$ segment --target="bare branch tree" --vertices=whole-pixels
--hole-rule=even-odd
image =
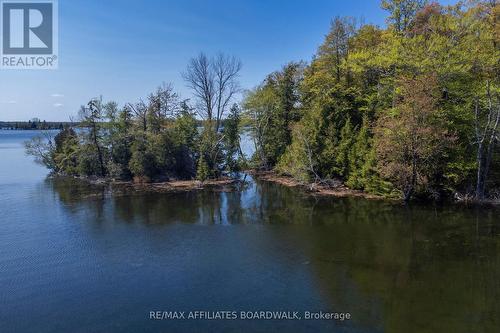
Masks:
[[[186,72],[182,73],[183,78],[187,83],[188,87],[192,89],[194,95],[200,102],[202,107],[199,111],[200,116],[207,120],[212,120],[213,116],[215,88],[214,87],[214,74],[211,68],[209,59],[204,53],[200,53],[196,58],[192,58],[189,63]]]
[[[230,57],[220,53],[214,59],[209,59],[204,53],[200,53],[197,57],[190,60],[186,71],[182,75],[188,86],[193,91],[194,95],[198,100],[200,107],[198,114],[203,118],[209,121],[215,121],[215,131],[218,131],[225,112],[236,94],[240,91],[237,79],[239,73],[242,67],[241,61],[234,57]]]
[[[237,80],[237,77],[242,67],[241,61],[234,57],[225,56],[223,53],[219,53],[212,63],[215,78],[216,98],[216,130],[218,130],[223,116],[229,104],[233,98],[240,90],[239,84]]]

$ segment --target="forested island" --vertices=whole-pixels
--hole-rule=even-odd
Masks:
[[[97,98],[82,107],[79,113],[79,127],[66,126],[53,138],[37,138],[26,144],[27,151],[55,173],[72,176],[92,176],[126,181],[147,182],[197,179],[201,181],[231,177],[244,170],[273,172],[276,177],[289,177],[293,183],[308,184],[310,188],[332,189],[345,188],[381,197],[403,199],[494,201],[500,198],[500,156],[498,149],[500,126],[500,29],[498,25],[500,6],[496,1],[468,1],[446,6],[421,0],[384,0],[381,4],[388,14],[386,28],[363,24],[351,17],[334,17],[330,29],[311,62],[289,62],[282,69],[268,75],[257,88],[244,92],[242,103],[234,103],[241,90],[237,80],[242,64],[238,59],[222,54],[210,58],[202,53],[190,61],[182,76],[193,92],[194,100],[181,100],[171,84],[163,84],[145,100],[123,106]],[[242,154],[239,139],[243,127],[248,128],[255,143],[255,153],[249,160]]]

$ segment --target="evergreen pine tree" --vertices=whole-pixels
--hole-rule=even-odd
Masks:
[[[349,162],[349,174],[347,180],[347,184],[350,188],[357,189],[364,189],[367,179],[365,179],[363,172],[363,166],[364,166],[369,154],[371,143],[371,139],[369,131],[369,119],[365,116],[361,127],[357,135],[351,150],[350,150],[348,158]]]
[[[341,176],[346,178],[349,174],[349,154],[353,141],[353,129],[350,118],[347,118],[346,122],[342,129],[341,128],[340,140],[336,155],[335,160],[336,167],[335,168],[337,173]]]
[[[203,155],[201,155],[198,162],[197,173],[197,179],[203,182],[204,181],[210,178],[210,169]]]

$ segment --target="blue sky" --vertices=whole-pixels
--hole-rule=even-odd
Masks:
[[[336,16],[352,16],[363,19],[365,23],[372,23],[383,26],[385,14],[380,8],[378,0],[344,1],[322,0],[215,0],[211,1],[193,0],[174,1],[78,0],[59,0],[59,69],[54,71],[0,70],[0,120],[27,120],[35,117],[48,120],[67,120],[78,111],[79,106],[87,102],[90,98],[102,95],[105,100],[115,100],[121,104],[134,101],[144,97],[162,82],[171,82],[184,99],[191,96],[181,77],[189,59],[202,51],[211,56],[220,51],[241,58],[243,65],[240,81],[243,88],[248,89],[258,85],[266,75],[292,60],[302,60],[309,61],[328,30],[331,19]]]

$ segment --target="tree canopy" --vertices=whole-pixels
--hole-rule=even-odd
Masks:
[[[500,155],[498,151],[500,112],[500,31],[497,24],[500,13],[500,5],[495,1],[468,1],[449,6],[418,0],[382,0],[380,6],[388,12],[386,28],[359,23],[353,18],[334,17],[329,31],[310,64],[301,66],[293,86],[294,94],[279,94],[286,84],[277,78],[285,77],[289,66],[268,76],[261,85],[248,93],[244,102],[246,119],[251,120],[256,152],[254,159],[257,166],[275,170],[307,182],[315,182],[342,179],[349,187],[383,195],[398,196],[408,200],[413,197],[441,198],[458,192],[473,195],[479,199],[493,195],[500,182]]]

